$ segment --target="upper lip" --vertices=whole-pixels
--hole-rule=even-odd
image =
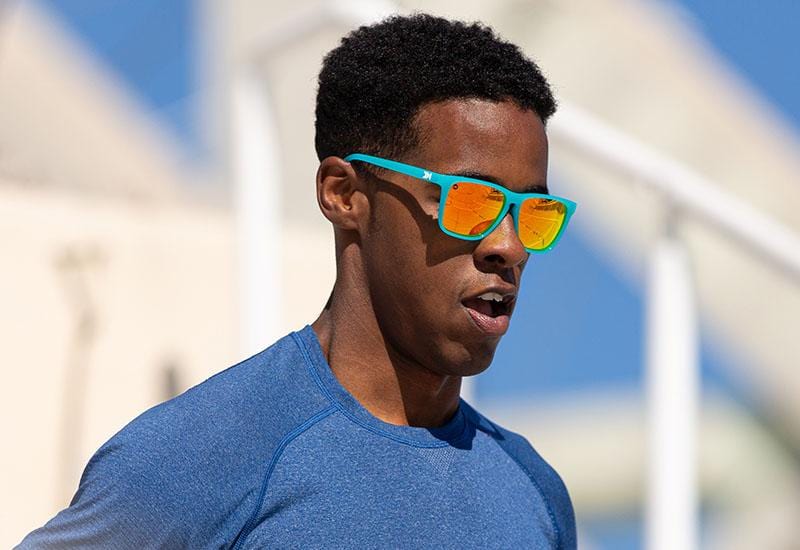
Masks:
[[[516,298],[517,288],[513,285],[494,284],[483,288],[478,291],[471,293],[461,301],[465,301],[478,298],[484,294],[492,292],[501,295],[503,298],[503,304],[509,304]]]

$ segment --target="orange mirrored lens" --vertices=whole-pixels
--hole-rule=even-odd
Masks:
[[[442,224],[448,230],[460,235],[469,236],[478,235],[484,232],[497,218],[503,208],[505,200],[503,193],[496,189],[485,185],[469,182],[459,182],[452,185],[448,193],[443,213]]]
[[[534,250],[542,250],[551,245],[557,236],[564,222],[567,211],[566,205],[556,200],[544,198],[531,198],[525,200],[520,207],[519,216],[519,237],[525,247]]]

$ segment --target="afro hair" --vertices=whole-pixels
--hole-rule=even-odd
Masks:
[[[511,101],[538,114],[544,124],[555,111],[556,104],[548,84],[537,65],[521,53],[517,46],[499,39],[491,29],[479,23],[469,24],[424,14],[415,14],[410,16],[394,16],[370,26],[362,26],[343,38],[340,44],[325,57],[319,77],[316,108],[315,145],[319,160],[332,156],[342,157],[357,152],[400,158],[418,144],[418,137],[413,126],[415,116],[423,105],[446,100],[473,98],[495,101]]]

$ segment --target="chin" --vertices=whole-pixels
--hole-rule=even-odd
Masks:
[[[447,365],[447,373],[452,375],[465,376],[473,376],[481,373],[488,369],[493,359],[497,345],[496,341],[494,344],[486,343],[479,345],[466,346],[453,343],[453,355],[442,357],[442,364]]]
[[[478,365],[473,365],[466,369],[462,369],[462,371],[458,374],[463,377],[467,377],[474,376],[480,374],[488,369],[491,363],[492,362],[488,362]]]

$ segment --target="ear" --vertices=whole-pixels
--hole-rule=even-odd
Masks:
[[[368,219],[370,206],[365,193],[365,186],[355,172],[351,164],[338,157],[331,156],[322,160],[317,171],[316,182],[316,192],[318,204],[322,213],[337,229],[360,231],[363,223]]]

